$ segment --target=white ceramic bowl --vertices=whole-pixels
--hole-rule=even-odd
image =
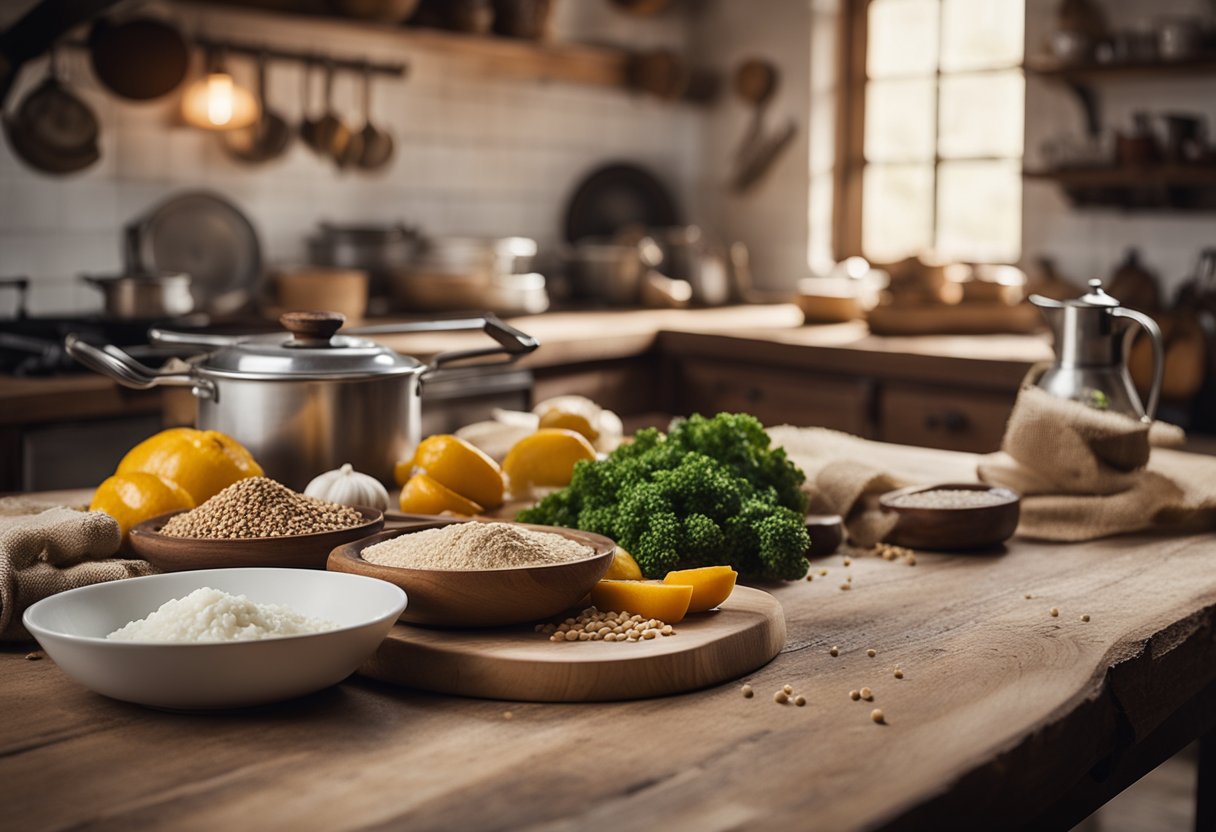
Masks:
[[[384,581],[350,574],[282,568],[232,568],[171,573],[117,581],[74,589],[43,600],[26,609],[22,622],[66,675],[97,692],[116,699],[162,708],[192,710],[253,706],[295,697],[331,686],[348,676],[377,648],[406,606],[405,591]],[[105,636],[129,622],[146,617],[166,601],[183,597],[202,586],[247,596],[252,602],[282,604],[305,616],[324,619],[340,625],[338,629],[320,633],[242,642],[187,644],[111,641]]]

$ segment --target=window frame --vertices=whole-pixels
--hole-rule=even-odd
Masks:
[[[832,236],[833,256],[839,261],[851,256],[863,256],[863,208],[864,174],[868,162],[865,156],[866,101],[867,83],[868,17],[871,0],[842,0],[842,12],[839,16],[837,34],[839,93],[837,101],[836,158],[833,194],[834,222]],[[999,162],[1024,159],[1025,147],[1018,156],[969,156],[944,158],[940,153],[941,131],[941,95],[943,78],[1001,73],[1017,70],[1025,78],[1025,61],[1010,65],[942,72],[942,35],[944,16],[939,14],[937,52],[934,73],[935,112],[933,122],[932,182],[930,227],[933,246],[937,246],[939,221],[939,193],[940,169],[943,162]],[[898,77],[917,78],[930,76],[909,75]],[[1023,96],[1023,119],[1026,101]],[[938,0],[939,8],[945,0]]]

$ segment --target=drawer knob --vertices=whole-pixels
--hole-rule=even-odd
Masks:
[[[938,413],[929,413],[925,418],[924,423],[926,428],[931,431],[941,430],[947,433],[954,434],[963,432],[969,427],[969,420],[966,415],[956,410],[949,410]]]

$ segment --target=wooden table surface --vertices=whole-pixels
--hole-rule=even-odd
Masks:
[[[1216,727],[1216,535],[1122,538],[1068,546],[1014,540],[1002,554],[918,556],[917,564],[835,555],[814,564],[813,579],[770,588],[785,608],[789,635],[785,650],[747,680],[758,694],[744,699],[739,682],[663,699],[605,704],[518,704],[421,694],[356,678],[299,701],[244,712],[189,715],[160,712],[104,699],[70,682],[50,660],[26,661],[24,648],[0,651],[0,819],[10,829],[282,828],[321,829],[815,829],[1012,827],[1043,820],[1066,827],[1177,747]],[[909,450],[905,467],[948,480],[975,464],[968,455]],[[771,694],[788,682],[809,700],[806,708],[776,705]],[[875,701],[852,702],[847,693],[867,685]],[[874,707],[884,710],[886,725],[870,721]],[[838,588],[852,574],[851,591]]]

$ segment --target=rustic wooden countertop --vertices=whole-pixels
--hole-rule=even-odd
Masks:
[[[1216,728],[1216,534],[1199,536],[1131,537],[1064,546],[1015,539],[1002,554],[919,555],[916,566],[865,556],[845,567],[839,554],[815,563],[814,581],[768,587],[784,606],[789,636],[783,653],[748,678],[758,696],[745,700],[736,683],[657,700],[601,704],[521,704],[426,695],[353,678],[332,689],[291,703],[234,713],[167,714],[105,699],[72,683],[48,660],[26,661],[23,648],[0,650],[0,815],[12,829],[90,828],[503,829],[806,829],[1068,827],[1189,740]],[[976,460],[971,455],[907,448],[897,469],[945,480],[970,477]],[[809,699],[805,708],[776,705],[770,694],[788,682]],[[848,690],[872,687],[874,703],[850,701]],[[870,721],[874,706],[885,711],[885,726]],[[850,592],[838,589],[846,574],[854,576]]]
[[[887,374],[903,373],[906,378],[998,385],[1013,390],[1030,363],[1051,358],[1047,337],[1023,335],[887,337],[870,336],[863,323],[803,326],[801,312],[793,305],[760,305],[688,310],[617,310],[558,312],[512,319],[512,324],[541,340],[541,347],[518,364],[535,369],[641,356],[657,345],[674,352],[750,360],[780,365],[815,367],[846,373],[873,373],[877,365]],[[0,378],[0,426],[115,416],[137,412],[157,412],[162,397],[159,391],[130,391],[98,375],[83,374],[48,378]],[[486,337],[477,333],[383,336],[377,340],[399,351],[425,359],[443,351],[485,345]]]

